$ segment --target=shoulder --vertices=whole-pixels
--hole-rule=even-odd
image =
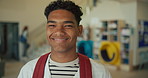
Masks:
[[[30,61],[24,65],[22,69],[34,69],[35,66],[38,60],[38,58],[35,59]]]
[[[38,58],[37,58],[33,60],[32,60],[27,63],[22,67],[18,76],[18,78],[23,78],[24,77],[28,78],[32,78],[32,75],[34,71],[35,66],[38,60]]]
[[[90,58],[90,60],[92,67],[104,68],[103,69],[106,67],[104,65],[98,62],[97,62]]]
[[[108,70],[103,64],[96,62],[92,59],[90,59],[90,60],[92,67],[93,78],[111,78],[110,72]]]

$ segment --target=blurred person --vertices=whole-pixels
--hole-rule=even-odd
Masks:
[[[20,40],[22,42],[23,46],[23,55],[21,56],[26,57],[27,57],[27,51],[29,47],[28,38],[28,26],[25,26],[22,31],[21,37]]]
[[[29,62],[23,66],[18,76],[18,78],[111,78],[109,71],[101,64],[99,64],[90,59],[86,56],[76,52],[76,45],[77,37],[81,35],[83,29],[81,24],[80,26],[79,24],[81,20],[81,17],[83,14],[80,7],[73,2],[68,0],[57,0],[52,2],[46,7],[45,12],[46,13],[44,13],[47,19],[47,24],[46,29],[47,39],[51,48],[51,52],[48,53],[40,57]]]

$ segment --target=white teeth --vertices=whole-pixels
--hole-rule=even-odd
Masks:
[[[67,40],[65,39],[54,39],[57,40]]]
[[[60,41],[64,40],[68,40],[68,38],[61,38],[63,39],[57,38],[50,38],[53,40],[60,40]]]
[[[54,40],[58,42],[62,42],[68,40],[68,38],[52,38],[50,39]]]

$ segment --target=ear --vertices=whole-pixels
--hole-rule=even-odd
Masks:
[[[78,27],[78,36],[81,36],[83,31],[83,27],[84,26],[80,25]]]

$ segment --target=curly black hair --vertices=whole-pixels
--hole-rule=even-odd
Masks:
[[[56,0],[58,1],[54,1],[49,4],[45,9],[44,15],[45,15],[48,20],[48,16],[52,11],[60,9],[67,10],[74,14],[75,17],[78,24],[80,23],[81,19],[81,17],[83,14],[81,10],[81,7],[77,5],[73,2],[68,0]]]

